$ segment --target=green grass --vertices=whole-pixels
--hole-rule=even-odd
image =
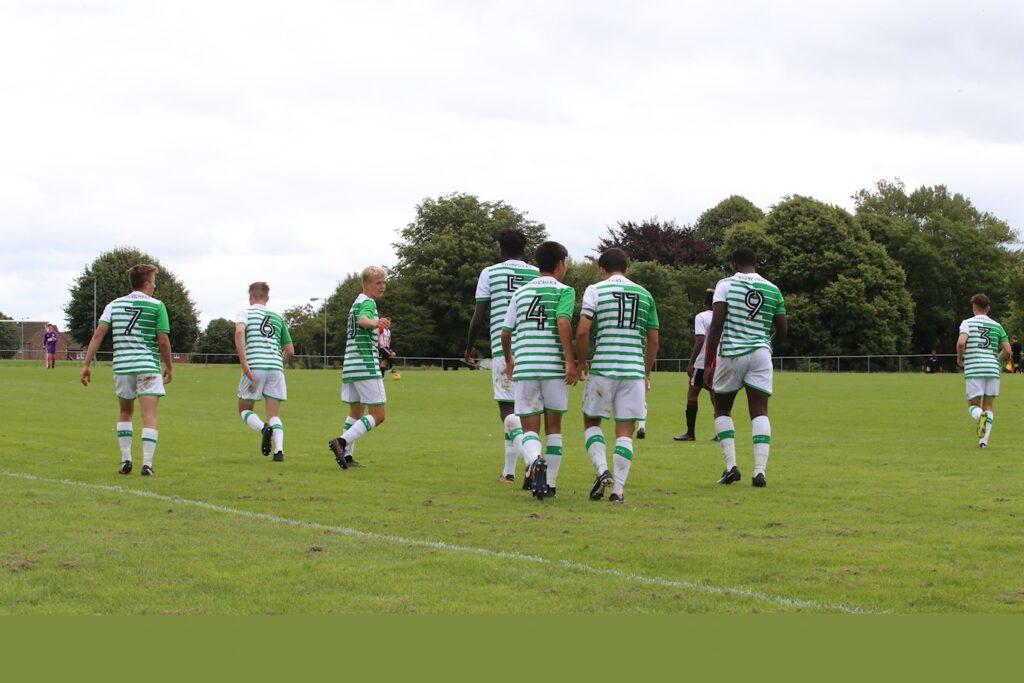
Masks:
[[[638,442],[624,506],[586,499],[594,474],[582,446],[581,387],[573,390],[558,500],[540,502],[495,482],[503,461],[500,427],[487,373],[405,372],[401,382],[388,382],[388,421],[356,446],[365,469],[340,471],[324,446],[343,421],[338,372],[294,371],[288,374],[290,400],[284,408],[286,463],[274,463],[258,454],[259,435],[243,426],[235,411],[236,367],[179,367],[161,407],[155,479],[117,476],[116,409],[109,367],[99,367],[88,390],[78,384],[76,365],[0,364],[0,614],[41,614],[433,612],[695,612],[828,611],[838,607],[891,612],[1022,612],[1024,596],[1018,556],[1024,541],[1024,468],[1019,447],[1024,431],[1011,415],[1024,396],[1021,380],[1006,376],[990,449],[979,451],[964,406],[962,380],[959,376],[779,374],[772,403],[773,443],[766,490],[751,488],[750,426],[740,399],[736,431],[743,481],[728,488],[713,484],[723,469],[706,400],[702,403],[697,444],[676,444],[670,438],[681,429],[685,376],[657,374],[650,394],[649,439]],[[434,541],[458,547],[416,545],[407,541]],[[290,524],[244,511],[310,524]],[[163,497],[134,496],[129,491],[153,492]]]

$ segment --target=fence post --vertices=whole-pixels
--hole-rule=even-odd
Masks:
[[[837,356],[836,358],[837,362],[837,373],[841,373],[841,357]]]
[[[898,356],[898,372],[901,373],[902,371],[902,356]]]
[[[871,371],[871,356],[869,355],[867,359],[867,371],[869,375]]]

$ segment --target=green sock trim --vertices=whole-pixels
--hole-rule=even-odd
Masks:
[[[603,435],[596,435],[589,438],[586,442],[585,449],[589,450],[591,446],[595,443],[606,443]]]
[[[251,411],[244,411],[241,417],[242,421],[247,423],[248,419],[254,413]]]
[[[991,424],[994,422],[994,418],[992,417],[987,417],[986,420],[986,424]]]
[[[735,439],[735,430],[727,430],[716,434],[719,441],[726,439]]]
[[[509,442],[513,441],[514,437],[511,433],[505,433],[504,436],[505,441]]]
[[[148,438],[143,436],[142,440],[143,442],[147,442],[156,444],[157,443],[157,439]]]
[[[519,437],[523,434],[523,430],[520,428],[514,428],[510,435],[510,440],[514,440],[515,438]]]
[[[344,429],[346,430],[351,427],[355,424],[355,421],[350,418],[346,418],[346,419],[343,424]]]
[[[133,435],[133,431],[120,431],[120,429],[117,433],[118,438],[119,437],[132,437]]]
[[[359,421],[363,423],[367,430],[368,431],[372,429],[372,425],[366,417],[361,417]]]
[[[276,425],[272,425],[272,429],[275,430],[279,430],[283,431],[283,425],[277,424]]]
[[[613,454],[624,458],[631,461],[633,458],[633,452],[630,450],[622,446],[616,446],[614,449]]]
[[[561,456],[563,453],[563,447],[559,446],[555,446],[547,445],[545,453],[547,455],[552,455]]]
[[[524,436],[523,441],[524,444],[531,441],[535,441],[540,442],[540,440],[538,436],[531,435],[529,436]]]
[[[752,439],[754,444],[771,444],[771,435],[754,435]]]

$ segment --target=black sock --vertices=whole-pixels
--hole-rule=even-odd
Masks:
[[[695,435],[695,426],[698,409],[697,403],[692,404],[688,404],[686,410],[687,434],[693,436]]]

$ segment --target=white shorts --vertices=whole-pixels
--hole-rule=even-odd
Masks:
[[[266,398],[282,401],[287,401],[287,392],[284,374],[282,371],[260,370],[253,370],[252,373],[256,381],[252,382],[243,372],[239,383],[238,398],[243,400],[256,401]]]
[[[770,396],[772,392],[773,368],[770,349],[765,348],[759,348],[748,354],[734,358],[718,357],[713,379],[713,389],[715,393],[734,393],[744,386],[758,390]]]
[[[981,397],[996,397],[999,395],[1000,383],[1000,378],[966,378],[966,392],[968,400]]]
[[[346,403],[351,404],[361,403],[369,406],[376,405],[382,405],[386,403],[386,398],[384,384],[381,379],[375,379],[350,382],[343,382],[341,394],[341,400]]]
[[[614,379],[591,375],[587,379],[583,402],[583,412],[586,417],[610,419],[613,409],[616,421],[626,421],[641,420],[645,418],[646,381],[642,379]]]
[[[514,402],[514,395],[513,382],[505,375],[506,363],[503,356],[493,358],[491,366],[494,400],[502,402]]]
[[[165,390],[161,374],[138,374],[136,375],[115,375],[114,379],[116,396],[121,399],[128,400],[133,400],[138,396],[165,396]]]
[[[562,413],[567,412],[568,398],[568,387],[563,379],[548,379],[546,380],[522,380],[514,382],[514,410],[517,416],[526,416],[539,415],[546,411]]]

